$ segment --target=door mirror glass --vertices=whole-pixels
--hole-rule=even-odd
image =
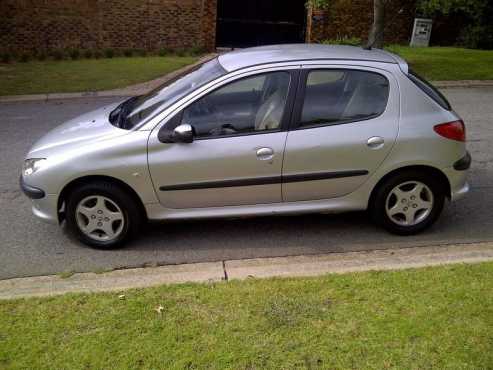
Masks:
[[[163,143],[192,143],[194,140],[194,128],[189,124],[181,124],[172,130],[163,129],[159,132],[158,137],[159,141]]]

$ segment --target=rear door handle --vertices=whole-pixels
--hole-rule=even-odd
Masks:
[[[381,137],[379,137],[375,136],[377,137],[372,137],[368,139],[367,144],[368,147],[372,149],[379,149],[383,147],[385,142],[383,138]]]
[[[271,160],[274,156],[274,151],[272,148],[265,147],[257,149],[256,154],[258,159],[263,161],[267,161]]]

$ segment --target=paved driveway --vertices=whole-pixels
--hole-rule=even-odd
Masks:
[[[31,144],[45,132],[65,120],[113,101],[109,99],[91,99],[42,102],[0,104],[0,279],[68,272],[102,271],[114,268],[260,257],[380,249],[441,243],[484,241],[493,241],[493,88],[476,89],[456,89],[444,90],[454,107],[464,118],[468,125],[469,148],[474,159],[471,177],[472,191],[466,199],[446,207],[444,215],[433,229],[416,237],[403,238],[390,235],[369,223],[364,213],[354,213],[336,216],[316,215],[171,223],[148,226],[142,237],[123,250],[113,251],[96,251],[68,240],[62,229],[36,220],[31,214],[29,202],[18,190],[18,179],[24,155]]]

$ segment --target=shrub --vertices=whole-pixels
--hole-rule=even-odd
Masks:
[[[0,55],[0,59],[1,63],[10,63],[12,60],[12,55],[10,53],[6,52],[1,54]]]
[[[94,58],[99,59],[103,57],[103,52],[102,54],[101,50],[95,50],[93,54]]]
[[[51,56],[52,56],[54,60],[62,60],[66,58],[65,54],[63,50],[58,49],[56,50],[51,51]]]
[[[130,48],[127,48],[123,50],[123,55],[126,57],[132,57],[134,54],[134,50]]]
[[[187,50],[183,48],[180,48],[175,50],[175,54],[180,57],[184,57],[188,55],[188,51]]]
[[[136,53],[136,55],[140,56],[138,57],[143,57],[147,56],[147,52],[148,53],[146,49],[136,49],[135,51]]]
[[[35,56],[38,60],[42,61],[46,60],[48,56],[46,52],[47,51],[41,50],[37,52]]]
[[[188,53],[193,56],[198,56],[204,54],[205,54],[205,50],[202,46],[196,45],[189,49]]]
[[[113,58],[115,54],[114,50],[110,48],[108,48],[104,50],[104,54],[106,58]]]
[[[88,49],[84,51],[83,54],[84,58],[85,58],[89,59],[93,57],[93,51],[89,49]]]
[[[26,52],[25,52],[21,54],[19,60],[20,62],[24,63],[28,62],[31,58],[30,54]]]
[[[341,45],[357,46],[361,46],[362,42],[361,38],[355,37],[342,36],[335,39],[331,39],[322,41],[322,44]]]
[[[493,25],[472,25],[464,28],[461,33],[458,40],[459,44],[467,48],[476,49],[493,49]]]
[[[158,55],[162,57],[168,56],[169,55],[173,53],[172,49],[168,48],[162,48],[158,51]]]
[[[70,58],[74,60],[79,59],[81,54],[79,49],[75,48],[76,49],[71,49],[69,52],[69,54]]]

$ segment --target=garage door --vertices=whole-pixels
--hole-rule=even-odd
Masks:
[[[241,0],[218,0],[217,43],[217,47],[246,47],[272,44],[304,42],[306,13],[305,0]]]

